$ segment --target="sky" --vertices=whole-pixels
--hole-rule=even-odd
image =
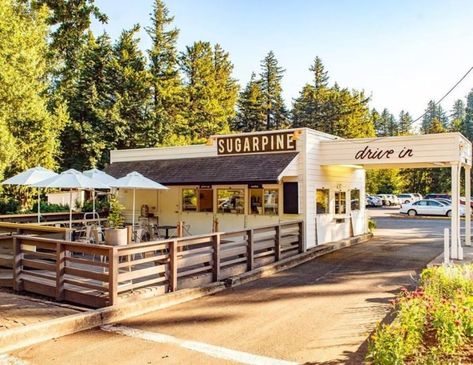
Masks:
[[[234,66],[234,76],[244,87],[253,71],[258,73],[260,62],[270,49],[274,51],[282,67],[286,70],[283,80],[284,97],[289,107],[303,85],[313,79],[308,69],[316,55],[321,57],[332,82],[337,82],[340,86],[362,90],[371,97],[370,106],[379,109],[387,108],[396,115],[402,110],[409,111],[415,119],[422,114],[428,101],[432,99],[439,100],[473,65],[473,0],[398,0],[394,1],[342,0],[169,0],[165,2],[173,16],[175,26],[180,29],[178,49],[182,51],[186,46],[200,40],[218,43],[229,53]],[[145,51],[151,43],[143,28],[150,24],[149,15],[152,9],[153,0],[96,0],[96,5],[109,16],[109,24],[103,25],[93,22],[93,32],[100,33],[105,30],[113,39],[117,38],[122,30],[131,28],[136,22],[141,25],[141,46]],[[445,110],[450,110],[454,100],[465,97],[473,87],[473,72],[441,103]]]

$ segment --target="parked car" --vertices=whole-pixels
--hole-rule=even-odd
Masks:
[[[465,199],[464,197],[460,197],[460,204],[465,205],[466,203]],[[472,207],[473,209],[473,196],[470,200],[470,207]]]
[[[426,199],[436,199],[438,198],[451,200],[451,196],[449,194],[435,193],[429,193],[423,198]]]
[[[399,204],[403,205],[404,204],[409,204],[414,202],[418,200],[416,198],[413,194],[409,194],[403,193],[405,194],[401,194],[397,195],[397,196],[399,200]]]
[[[451,216],[452,210],[451,205],[432,199],[424,199],[411,203],[402,205],[399,213],[408,214],[409,216],[424,215]],[[465,214],[463,207],[460,207],[460,214],[463,215]]]
[[[400,203],[398,197],[395,195],[389,194],[389,196],[391,200],[391,205],[397,206],[401,204]]]
[[[417,198],[417,200],[422,200],[423,198],[423,196],[421,194],[417,193],[412,193],[410,194],[414,195],[415,198]]]
[[[382,200],[384,206],[389,206],[398,205],[399,203],[397,199],[394,199],[394,196],[390,194],[377,194],[376,196]]]
[[[366,198],[366,207],[382,207],[383,204],[381,199],[375,196],[367,195]]]

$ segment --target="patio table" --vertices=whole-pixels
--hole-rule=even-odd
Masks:
[[[169,225],[159,225],[161,226],[156,226],[156,229],[159,230],[165,230],[165,239],[169,239],[170,238],[169,231],[173,229],[176,230],[177,230],[177,226]]]

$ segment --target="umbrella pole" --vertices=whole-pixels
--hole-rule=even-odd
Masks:
[[[69,228],[72,229],[72,188],[70,191],[70,199],[69,203],[70,207],[69,222]]]
[[[132,230],[134,230],[135,222],[135,195],[136,189],[133,189],[133,205],[132,210],[133,208],[132,215]]]
[[[40,192],[40,188],[37,188],[37,196],[38,194],[37,201],[37,216],[38,214],[37,219],[39,224],[40,222],[40,215],[41,211],[40,206],[40,198],[41,200]]]
[[[93,218],[95,219],[96,206],[95,195],[95,189],[92,189],[93,205]]]

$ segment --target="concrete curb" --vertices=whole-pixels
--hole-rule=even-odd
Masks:
[[[0,332],[0,354],[36,344],[44,341],[99,327],[106,324],[110,324],[186,302],[222,291],[229,287],[233,287],[271,275],[280,271],[286,270],[302,264],[315,258],[335,251],[340,249],[364,242],[370,239],[374,236],[370,233],[341,241],[325,244],[295,256],[290,257],[243,274],[220,282],[212,283],[200,288],[185,289],[167,294],[117,305],[96,310],[92,310],[21,327],[11,329]]]
[[[384,216],[376,217],[371,217],[374,219],[392,218],[399,219],[424,220],[445,220],[450,221],[451,219],[450,217],[438,216],[410,216],[406,214],[397,214],[393,213],[388,216],[382,217]],[[464,220],[465,218],[464,217],[460,217],[460,219]]]

